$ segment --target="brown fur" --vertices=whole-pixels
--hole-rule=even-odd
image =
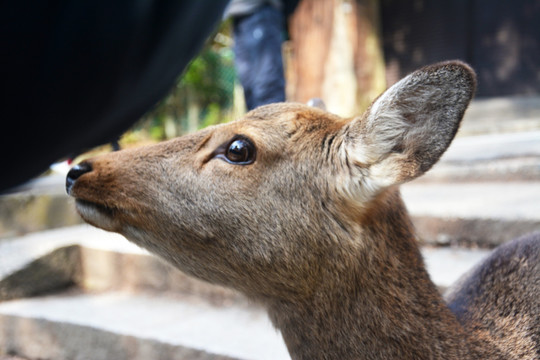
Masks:
[[[324,111],[297,104],[274,104],[249,112],[244,119],[152,146],[123,151],[90,160],[68,175],[68,192],[77,199],[77,209],[87,222],[107,230],[119,232],[195,277],[234,288],[267,306],[272,322],[280,329],[293,359],[485,359],[534,358],[539,348],[538,329],[539,307],[538,238],[520,252],[525,266],[508,278],[505,274],[517,265],[502,254],[495,270],[489,260],[482,275],[474,273],[462,289],[474,288],[479,291],[457,290],[451,302],[452,314],[427,274],[398,185],[424,174],[439,158],[451,142],[474,91],[475,77],[471,69],[459,62],[447,62],[424,68],[408,76],[377,99],[363,116],[353,119],[342,119]],[[223,151],[239,134],[255,144],[254,162],[238,165],[224,160]],[[512,286],[519,284],[520,301],[513,303]],[[486,278],[489,284],[480,289]]]

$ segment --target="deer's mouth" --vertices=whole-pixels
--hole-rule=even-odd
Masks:
[[[90,224],[108,231],[119,231],[119,224],[117,217],[118,209],[115,209],[102,204],[81,199],[76,199],[76,208],[78,213],[84,220]]]

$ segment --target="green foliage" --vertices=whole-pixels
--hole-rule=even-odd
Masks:
[[[217,51],[211,48],[205,48],[199,56],[192,61],[185,74],[180,80],[177,87],[181,92],[183,90],[191,94],[191,100],[195,101],[205,107],[211,104],[215,104],[221,107],[230,107],[232,102],[232,96],[234,88],[235,75],[232,58],[233,58],[231,49],[224,48]]]

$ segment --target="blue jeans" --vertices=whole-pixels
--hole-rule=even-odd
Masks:
[[[235,64],[238,77],[244,89],[246,103],[248,110],[270,103],[285,101],[285,83],[281,48],[283,40],[284,20],[281,11],[269,5],[265,5],[252,14],[240,17],[234,19]]]

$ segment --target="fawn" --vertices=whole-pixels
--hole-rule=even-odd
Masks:
[[[540,357],[540,235],[536,235],[503,245],[451,290],[446,304],[425,269],[410,220],[397,186],[423,174],[439,159],[452,140],[476,87],[475,72],[458,60],[430,65],[409,75],[383,93],[360,118],[344,119],[319,109],[291,103],[272,104],[250,111],[244,118],[155,145],[113,153],[85,161],[71,170],[66,181],[67,192],[76,199],[76,208],[85,221],[103,229],[121,233],[130,240],[169,261],[180,270],[207,281],[237,289],[265,306],[274,325],[280,330],[293,359],[531,359]]]

